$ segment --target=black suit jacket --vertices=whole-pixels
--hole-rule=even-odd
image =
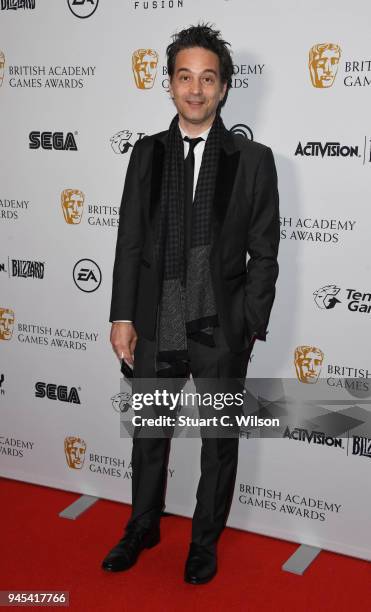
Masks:
[[[231,350],[237,352],[243,350],[256,338],[264,340],[275,293],[275,284],[278,274],[277,255],[280,235],[277,178],[273,155],[270,148],[225,130],[223,134],[219,160],[212,213],[213,239],[210,257],[210,269],[217,309],[222,328]],[[162,276],[156,265],[154,247],[155,228],[159,218],[161,182],[167,131],[138,140],[132,151],[126,177],[121,205],[114,266],[110,321],[125,319],[133,320],[138,335],[154,340]],[[246,254],[250,256],[246,267]]]

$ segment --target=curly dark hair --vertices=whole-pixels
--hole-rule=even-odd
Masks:
[[[232,84],[233,64],[230,50],[228,49],[229,43],[221,38],[221,32],[212,28],[210,24],[206,23],[201,24],[184,29],[172,36],[173,41],[166,48],[168,74],[171,80],[174,74],[176,56],[180,50],[196,47],[200,47],[214,52],[219,58],[221,81],[227,84],[226,93],[222,105],[225,102],[230,88]]]

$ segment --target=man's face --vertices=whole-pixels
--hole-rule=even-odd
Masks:
[[[62,194],[63,205],[63,211],[65,219],[68,224],[76,224],[80,223],[82,216],[83,209],[84,199],[83,193],[77,190]]]
[[[136,58],[134,65],[134,74],[136,83],[138,88],[143,89],[148,89],[152,88],[156,77],[157,65],[158,61],[156,55],[147,53],[140,58]]]
[[[324,49],[319,57],[313,59],[310,69],[312,78],[312,82],[315,87],[323,88],[327,88],[333,85],[336,75],[340,57],[339,52],[334,49]]]
[[[195,125],[208,127],[212,122],[219,103],[225,95],[227,84],[221,82],[219,60],[218,56],[210,50],[198,47],[181,50],[176,56],[174,73],[170,82],[170,91],[179,114],[183,121]]]

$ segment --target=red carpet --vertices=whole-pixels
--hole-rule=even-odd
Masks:
[[[193,612],[209,609],[216,611],[314,611],[371,610],[371,570],[368,562],[323,551],[302,577],[283,572],[280,567],[297,548],[295,544],[232,529],[225,530],[219,545],[219,573],[211,583],[199,586],[189,585],[183,582],[183,567],[188,550],[191,524],[189,519],[170,516],[162,519],[162,541],[157,547],[143,552],[136,566],[127,572],[108,574],[99,569],[101,560],[122,535],[124,525],[129,516],[130,506],[108,501],[101,500],[75,521],[58,518],[58,513],[80,496],[75,494],[0,478],[2,524],[0,590],[68,590],[70,594],[70,608],[61,608],[82,612],[104,611],[111,612],[186,610]]]

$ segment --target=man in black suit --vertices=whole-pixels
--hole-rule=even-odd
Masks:
[[[121,207],[114,268],[111,310],[111,343],[124,368],[132,365],[134,378],[187,378],[191,373],[194,379],[244,379],[255,339],[264,340],[275,293],[275,285],[278,274],[279,214],[276,170],[271,149],[227,131],[219,115],[232,82],[233,66],[227,43],[209,25],[198,25],[176,34],[167,49],[170,90],[177,112],[168,130],[142,139],[135,144],[128,167]],[[202,437],[201,473],[192,525],[192,539],[185,569],[185,580],[193,585],[208,582],[217,572],[216,545],[227,519],[234,488],[238,456],[238,436]],[[134,435],[132,458],[132,514],[123,537],[104,559],[102,566],[107,571],[126,570],[134,564],[142,550],[156,545],[160,539],[160,516],[164,508],[167,466],[170,442],[168,437],[142,437]]]

